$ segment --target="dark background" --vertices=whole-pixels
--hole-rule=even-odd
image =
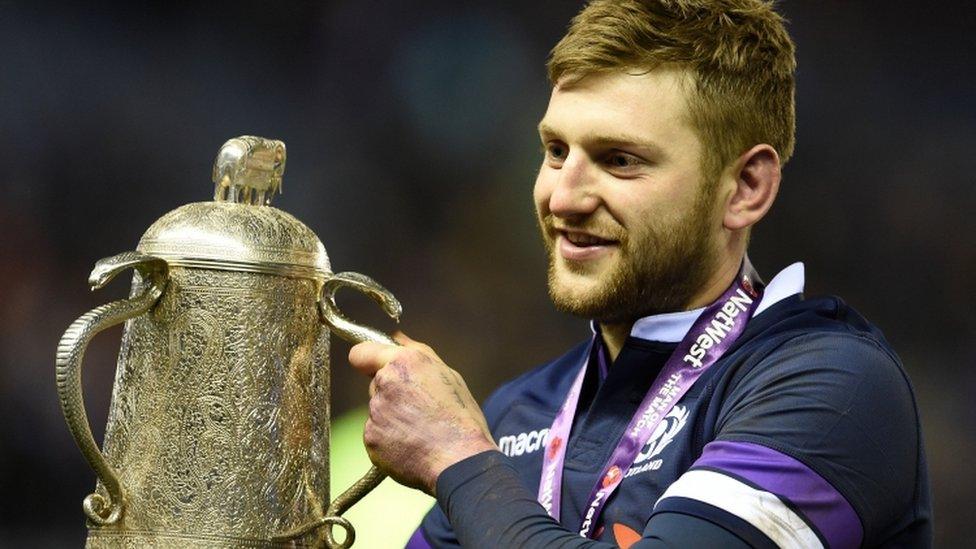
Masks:
[[[253,134],[283,139],[289,147],[283,194],[274,203],[305,221],[324,241],[335,269],[367,273],[395,292],[404,304],[403,329],[430,344],[466,377],[478,399],[503,380],[557,354],[587,333],[586,323],[556,314],[546,298],[543,256],[532,213],[531,190],[540,156],[535,129],[549,97],[543,62],[580,2],[357,1],[339,2],[213,2],[191,7],[182,5],[0,3],[0,251],[0,546],[80,547],[85,533],[80,503],[95,481],[65,427],[54,389],[54,350],[65,327],[84,311],[127,293],[124,281],[91,295],[84,282],[95,260],[134,248],[142,232],[166,210],[211,197],[210,167],[218,147],[231,136]],[[937,546],[967,545],[972,536],[976,441],[973,298],[976,117],[974,102],[976,8],[969,2],[793,1],[781,3],[798,46],[798,145],[775,208],[755,233],[750,256],[767,278],[796,259],[807,263],[807,294],[838,293],[879,325],[900,353],[916,387],[923,420],[935,501]],[[89,413],[99,439],[104,425],[120,329],[95,339],[85,363],[85,388]],[[335,413],[366,402],[366,383],[347,370],[344,344],[337,343],[333,361]],[[344,302],[348,315],[391,328],[372,304],[356,296]]]

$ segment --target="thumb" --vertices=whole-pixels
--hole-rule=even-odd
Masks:
[[[397,351],[397,347],[385,344],[373,342],[365,342],[354,345],[349,352],[348,359],[352,367],[365,375],[371,377],[375,375],[378,370],[382,368],[394,358]]]

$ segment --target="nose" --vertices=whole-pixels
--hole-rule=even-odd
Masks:
[[[593,213],[599,205],[600,200],[596,190],[595,176],[584,154],[575,154],[571,152],[559,170],[554,183],[548,202],[549,210],[554,216],[566,219],[586,216]]]

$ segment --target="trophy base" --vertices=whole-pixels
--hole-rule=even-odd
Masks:
[[[150,548],[211,549],[220,548],[275,549],[310,548],[316,546],[304,540],[296,540],[285,542],[275,542],[268,540],[209,534],[196,534],[165,532],[135,531],[108,531],[90,530],[86,544],[86,549],[133,549]]]

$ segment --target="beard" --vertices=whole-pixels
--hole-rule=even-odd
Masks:
[[[705,191],[690,211],[675,221],[642,227],[640,231],[633,229],[621,235],[607,272],[602,273],[596,286],[588,291],[581,291],[560,275],[563,270],[580,274],[586,273],[586,265],[559,257],[554,245],[556,233],[551,213],[539,220],[548,256],[548,284],[550,297],[558,311],[608,324],[633,321],[644,316],[684,310],[708,279],[717,260],[711,229],[711,210],[713,206],[711,194]],[[607,235],[613,233],[595,228],[598,224],[584,220],[577,224],[562,223],[566,227]]]

